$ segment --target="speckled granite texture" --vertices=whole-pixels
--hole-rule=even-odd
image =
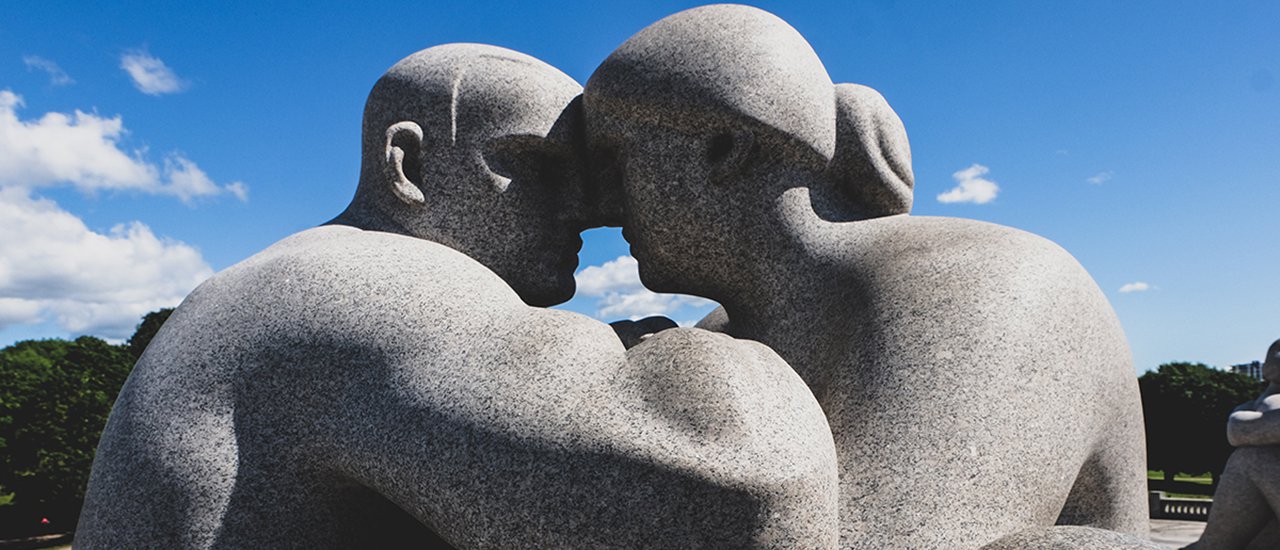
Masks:
[[[606,196],[619,195],[619,214],[643,281],[653,291],[689,293],[717,300],[725,307],[700,325],[769,345],[804,378],[828,416],[840,460],[841,546],[845,548],[977,548],[1006,536],[1059,523],[1093,526],[1143,538],[1148,527],[1142,411],[1126,339],[1106,298],[1072,256],[1048,240],[1014,229],[970,220],[908,216],[912,181],[909,147],[900,121],[877,92],[862,86],[833,85],[809,44],[785,22],[756,8],[717,5],[672,14],[631,37],[607,58],[587,82],[584,101],[592,176]]]
[[[356,548],[445,544],[464,549],[595,548],[835,548],[838,542],[836,454],[827,420],[802,378],[765,346],[698,329],[670,329],[648,337],[627,351],[611,327],[574,313],[532,308],[571,296],[577,231],[585,222],[572,152],[576,83],[528,56],[488,46],[454,45],[424,50],[394,66],[375,87],[366,110],[362,178],[352,207],[328,225],[299,233],[213,277],[193,292],[162,328],[127,382],[114,408],[98,451],[76,542],[78,549],[167,548]]]
[[[1276,340],[1267,351],[1263,366],[1263,377],[1270,384],[1256,400],[1240,405],[1228,419],[1227,438],[1237,448],[1230,457],[1216,489],[1208,522],[1199,541],[1188,547],[1196,550],[1271,549],[1280,548],[1280,340]]]
[[[982,550],[1163,550],[1163,546],[1137,536],[1095,528],[1076,526],[1057,526],[1047,528],[1035,529],[1008,536],[982,547]]]

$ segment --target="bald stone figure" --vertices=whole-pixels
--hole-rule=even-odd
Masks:
[[[124,386],[100,443],[76,540],[77,548],[310,548],[453,547],[464,549],[596,548],[833,548],[837,545],[835,451],[821,410],[801,379],[767,347],[696,329],[671,329],[626,350],[610,327],[574,313],[529,307],[558,303],[572,296],[579,230],[586,226],[575,162],[574,125],[579,86],[564,74],[526,55],[486,45],[449,45],[427,49],[398,62],[376,83],[365,108],[361,181],[351,206],[329,224],[296,234],[213,277],[192,293],[157,335]]]
[[[1280,465],[1280,339],[1268,348],[1263,367],[1263,378],[1270,384],[1256,400],[1241,405],[1228,418],[1227,439],[1236,449],[1229,459],[1214,494],[1209,520],[1199,542],[1187,547],[1196,550],[1280,549]]]
[[[724,306],[699,325],[766,344],[803,376],[827,415],[839,454],[841,548],[975,548],[1009,535],[1064,524],[1117,531],[1131,548],[1146,547],[1147,516],[1143,419],[1130,354],[1118,320],[1092,279],[1067,252],[1043,238],[1007,227],[960,219],[909,216],[913,185],[909,147],[901,122],[877,92],[859,85],[833,84],[809,44],[784,21],[753,7],[722,5],[692,9],[665,18],[634,35],[610,55],[591,77],[583,94],[594,177],[623,195],[612,200],[646,287],[656,292],[688,293],[716,300]]]

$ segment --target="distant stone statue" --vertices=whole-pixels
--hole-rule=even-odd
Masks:
[[[1270,384],[1257,399],[1241,405],[1228,417],[1227,438],[1231,445],[1238,448],[1231,455],[1216,488],[1207,525],[1199,541],[1189,547],[1196,550],[1280,549],[1280,475],[1280,340],[1276,340],[1268,349],[1262,368],[1263,378]]]
[[[1084,269],[1064,250],[1043,238],[1007,227],[960,219],[908,216],[914,184],[906,135],[897,116],[878,93],[864,86],[833,83],[808,43],[785,22],[756,8],[720,5],[680,12],[639,31],[609,56],[587,82],[584,101],[594,177],[621,196],[611,217],[622,221],[644,284],[653,291],[688,293],[719,301],[724,307],[699,325],[769,345],[803,377],[826,412],[839,454],[841,548],[975,548],[1009,535],[1065,523],[1117,531],[1139,548],[1148,526],[1142,411],[1127,343],[1108,301]]]
[[[158,333],[119,395],[97,454],[76,541],[76,548],[354,548],[406,542],[472,549],[643,547],[680,548],[833,548],[837,544],[835,451],[824,415],[803,381],[767,347],[696,329],[665,329],[628,350],[608,326],[573,313],[529,307],[557,303],[572,295],[579,232],[589,221],[580,196],[574,136],[579,86],[560,72],[528,56],[488,45],[449,45],[424,50],[397,63],[375,84],[365,111],[361,180],[351,207],[327,225],[298,233],[213,277],[192,293]]]

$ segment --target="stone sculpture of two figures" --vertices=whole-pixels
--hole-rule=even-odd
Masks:
[[[913,178],[905,129],[883,98],[869,87],[833,83],[808,43],[784,21],[755,8],[709,5],[663,18],[625,42],[599,66],[585,87],[537,59],[496,47],[464,44],[432,47],[398,62],[376,83],[365,108],[361,176],[352,205],[331,222],[288,238],[210,279],[191,294],[158,334],[121,392],[98,451],[76,542],[79,548],[371,547],[396,542],[467,549],[593,548],[1149,548],[1141,409],[1126,341],[1104,296],[1069,253],[1041,238],[1013,229],[961,219],[911,217]],[[573,313],[542,308],[570,298],[581,229],[621,224],[646,287],[707,297],[724,305],[693,329],[653,320],[609,326]]]

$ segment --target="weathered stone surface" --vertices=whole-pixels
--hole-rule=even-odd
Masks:
[[[981,548],[985,550],[1163,550],[1163,546],[1133,535],[1119,533],[1107,530],[1080,526],[1057,526],[1046,528],[1029,530],[1002,538]]]
[[[834,548],[838,539],[836,451],[824,415],[803,381],[766,346],[696,329],[672,329],[650,336],[628,351],[608,326],[576,314],[527,306],[555,302],[571,295],[576,233],[582,219],[562,129],[571,119],[577,86],[563,74],[524,55],[488,46],[452,45],[425,50],[399,63],[375,86],[366,115],[362,179],[351,208],[328,225],[298,233],[215,276],[193,292],[166,323],[139,362],[116,403],[97,454],[76,548],[340,548],[447,542],[458,548]]]
[[[1208,522],[1199,542],[1187,547],[1197,550],[1211,550],[1280,548],[1280,413],[1275,409],[1280,396],[1280,339],[1268,348],[1263,367],[1263,376],[1269,385],[1257,399],[1237,407],[1228,420],[1227,437],[1236,450],[1232,453],[1216,488]]]
[[[1012,534],[1057,523],[1089,525],[1143,537],[1147,529],[1143,421],[1127,342],[1105,297],[1078,263],[1056,244],[1022,231],[969,220],[907,216],[913,179],[905,131],[885,101],[869,88],[832,84],[809,45],[782,20],[755,8],[720,5],[698,8],[666,17],[627,40],[594,72],[583,93],[593,176],[605,197],[618,196],[618,212],[645,285],[654,291],[687,293],[718,300],[725,308],[700,325],[765,343],[798,371],[822,405],[833,430],[841,466],[841,546],[848,548],[975,548]]]

